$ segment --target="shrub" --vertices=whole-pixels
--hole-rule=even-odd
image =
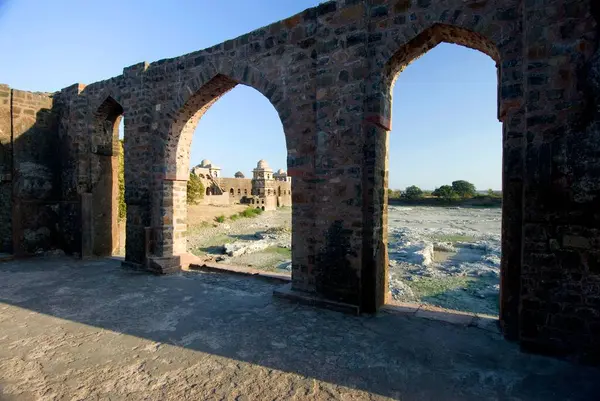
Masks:
[[[250,207],[238,214],[240,217],[247,218],[252,218],[257,216],[263,213],[263,210],[258,208],[252,208]]]
[[[440,198],[446,201],[450,201],[455,200],[459,198],[458,194],[454,191],[453,187],[452,187],[448,185],[444,185],[440,187],[435,189],[432,194],[435,196]]]
[[[404,195],[405,198],[410,200],[421,199],[423,195],[423,191],[418,187],[413,185],[406,188]]]
[[[200,177],[192,173],[190,173],[189,179],[187,183],[187,204],[197,204],[204,198],[205,189]]]
[[[221,215],[215,218],[216,223],[217,222],[220,223],[224,223],[226,219],[227,218],[223,215]]]
[[[476,195],[476,190],[475,185],[467,181],[461,180],[457,181],[452,182],[452,188],[455,193],[460,197],[464,199],[471,198]]]

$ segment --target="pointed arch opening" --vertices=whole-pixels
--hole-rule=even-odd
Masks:
[[[379,295],[368,296],[376,302],[390,302],[395,298],[427,303],[453,309],[465,309],[465,305],[457,305],[447,301],[452,298],[457,299],[469,292],[474,298],[485,297],[489,308],[467,307],[470,311],[498,315],[498,309],[489,306],[494,303],[499,307],[500,319],[514,325],[516,319],[519,289],[520,265],[514,263],[521,240],[520,231],[520,204],[512,199],[506,200],[507,193],[514,193],[519,184],[508,180],[506,167],[507,147],[520,145],[507,142],[507,125],[502,125],[511,109],[502,105],[501,89],[503,84],[500,53],[496,45],[481,34],[463,28],[441,24],[435,24],[398,49],[389,59],[382,70],[380,104],[371,108],[379,111],[382,121],[387,122],[373,129],[380,130],[374,145],[380,155],[375,162],[381,170],[381,180],[377,180],[374,188],[382,208],[376,208],[369,224],[375,235],[375,259],[380,270],[371,273],[369,279]],[[446,269],[442,274],[459,284],[460,268],[453,272],[450,263],[435,260],[436,248],[440,257],[444,256],[443,245],[449,242],[448,251],[456,251],[456,241],[463,240],[465,246],[478,247],[477,238],[470,242],[458,235],[435,238],[424,232],[421,238],[408,238],[410,229],[390,226],[388,222],[400,220],[394,213],[404,214],[389,203],[389,196],[399,195],[390,186],[390,156],[390,135],[394,136],[393,141],[402,141],[403,132],[393,132],[392,125],[393,90],[402,91],[402,85],[394,87],[400,75],[410,64],[441,43],[461,46],[475,50],[492,59],[495,66],[494,106],[494,115],[502,123],[495,128],[493,133],[502,144],[498,149],[503,153],[499,158],[504,168],[498,167],[502,173],[501,188],[503,213],[501,220],[493,230],[497,238],[498,251],[479,256],[489,259],[479,261],[486,265],[484,274],[497,275],[480,289],[474,279],[452,288],[436,283],[434,277],[419,279],[419,283],[409,281],[414,275],[402,276],[402,268],[410,269],[410,263],[421,268],[425,276]],[[427,161],[423,159],[411,168],[427,169]],[[500,294],[491,294],[494,280]],[[435,88],[427,87],[431,97],[436,95]],[[421,140],[420,147],[425,151],[429,146]],[[441,290],[437,294],[430,293],[436,285]],[[402,188],[406,196],[415,189]],[[455,163],[469,155],[456,156]],[[404,260],[412,254],[416,261]],[[439,199],[440,193],[428,195]],[[406,176],[410,171],[398,172]],[[407,196],[424,196],[420,193]],[[452,190],[452,180],[447,185]],[[507,212],[511,214],[510,219],[506,218]],[[464,177],[456,177],[457,182]],[[491,196],[499,196],[495,191]],[[406,220],[404,215],[400,218]]]
[[[281,111],[277,107],[278,91],[262,79],[249,73],[249,82],[235,80],[225,75],[218,74],[201,85],[196,79],[184,88],[190,97],[176,101],[165,150],[165,178],[158,184],[160,189],[158,203],[159,231],[154,252],[161,257],[183,255],[189,260],[205,257],[215,262],[213,253],[218,251],[217,246],[204,244],[203,240],[211,240],[201,233],[205,226],[198,225],[209,218],[212,225],[227,224],[231,229],[225,241],[240,241],[252,241],[246,233],[235,233],[235,220],[253,218],[260,219],[262,215],[253,208],[251,213],[247,209],[254,204],[264,205],[260,210],[269,213],[278,213],[277,206],[281,203],[275,195],[275,181],[272,170],[264,159],[277,160],[277,167],[284,167],[287,162],[287,143]],[[198,176],[206,176],[202,180],[205,188],[211,188],[210,196],[206,196],[195,205],[189,203],[185,189],[191,169]],[[260,106],[262,110],[268,109],[267,117],[261,112],[255,115],[248,111]],[[288,208],[283,223],[291,227],[291,214]],[[233,257],[227,263],[239,266],[238,261]],[[219,123],[212,124],[213,115],[218,115]],[[287,196],[285,206],[291,206],[291,196]],[[261,170],[260,178],[251,172]],[[292,258],[290,248],[287,246],[288,258]],[[271,255],[281,256],[282,252],[271,252]],[[225,96],[230,101],[217,102]],[[188,249],[187,242],[195,244]],[[212,214],[212,207],[219,208]],[[234,94],[228,95],[236,87]],[[270,142],[265,142],[265,138],[270,138]],[[274,264],[266,268],[276,268]]]
[[[92,199],[91,205],[92,211],[91,236],[91,252],[97,256],[112,256],[118,254],[122,244],[121,237],[120,221],[125,218],[123,169],[123,148],[119,132],[122,124],[124,111],[123,106],[109,95],[95,111],[93,116],[92,137],[92,146],[90,158],[91,191]]]

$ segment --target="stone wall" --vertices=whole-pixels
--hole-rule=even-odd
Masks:
[[[12,253],[13,246],[12,245],[12,131],[11,108],[11,89],[6,85],[0,85],[0,252],[7,253]]]
[[[491,57],[498,65],[498,117],[503,123],[503,195],[501,322],[506,337],[519,341],[525,350],[575,356],[586,361],[600,362],[600,252],[599,176],[598,157],[600,78],[598,47],[598,6],[591,0],[539,0],[531,3],[518,0],[450,0],[437,2],[416,0],[340,0],[327,2],[286,19],[217,45],[179,57],[126,67],[120,76],[86,86],[78,84],[64,89],[53,98],[57,108],[62,167],[46,163],[46,150],[54,137],[48,128],[50,116],[42,110],[52,104],[49,96],[17,93],[17,103],[32,102],[15,118],[20,136],[40,139],[44,145],[33,150],[25,139],[15,152],[17,192],[21,198],[52,199],[60,176],[60,200],[72,202],[89,194],[107,198],[110,185],[97,185],[107,169],[98,168],[98,149],[110,149],[111,132],[97,130],[99,111],[108,110],[108,116],[125,115],[125,170],[127,213],[126,262],[151,267],[153,271],[168,272],[178,268],[185,245],[185,183],[188,178],[191,137],[198,121],[210,106],[239,83],[255,88],[270,101],[282,121],[288,154],[288,174],[293,177],[292,290],[299,298],[315,296],[367,312],[377,312],[387,295],[387,221],[388,135],[391,128],[392,88],[397,77],[408,64],[441,42],[455,43],[481,51]],[[109,227],[108,214],[95,215],[86,211],[81,227],[102,223]],[[43,122],[26,136],[36,116]],[[3,137],[7,129],[0,119]],[[80,238],[93,238],[85,231]]]
[[[56,156],[59,148],[59,138],[57,132],[58,116],[51,94],[28,92],[12,89],[5,85],[0,85],[0,199],[2,203],[0,214],[2,221],[0,232],[0,251],[14,253],[18,255],[27,255],[54,249],[69,248],[61,234],[60,220],[65,208],[61,203],[60,184],[61,158]]]

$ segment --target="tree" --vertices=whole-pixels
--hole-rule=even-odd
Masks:
[[[443,200],[448,201],[454,200],[458,198],[458,195],[455,191],[452,186],[446,185],[444,185],[438,188],[437,188],[433,191],[432,195],[443,199]]]
[[[405,198],[411,200],[420,199],[423,195],[423,191],[418,187],[413,185],[406,188],[404,195]]]
[[[205,188],[201,180],[198,176],[191,172],[187,185],[187,204],[198,204],[202,200],[204,196]]]
[[[452,188],[457,195],[462,198],[470,198],[476,195],[476,189],[474,184],[468,182],[463,180],[460,180],[452,182]]]

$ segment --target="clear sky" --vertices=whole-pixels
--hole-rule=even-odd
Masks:
[[[124,67],[143,61],[150,62],[202,49],[287,17],[318,4],[320,0],[179,0],[168,1],[116,0],[91,1],[73,0],[42,1],[38,0],[0,0],[0,50],[3,60],[0,64],[0,81],[18,89],[38,91],[55,91],[77,82],[90,83],[121,74]],[[501,188],[501,125],[497,120],[496,68],[493,61],[484,54],[455,45],[442,44],[411,64],[400,76],[394,89],[393,128],[390,139],[390,188],[403,188],[414,184],[428,190],[461,178],[471,181],[480,189]],[[238,86],[215,104],[200,121],[192,145],[192,165],[206,158],[223,168],[224,176],[232,176],[239,169],[248,175],[259,159],[265,158],[274,169],[285,168],[286,158],[285,143],[280,121],[270,102],[254,89]]]

